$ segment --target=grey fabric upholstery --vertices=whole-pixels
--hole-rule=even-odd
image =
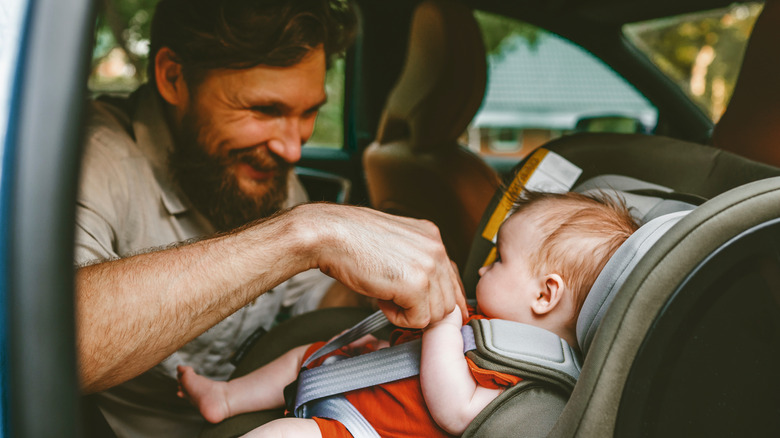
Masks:
[[[577,321],[577,339],[583,354],[586,355],[597,330],[609,306],[626,280],[644,256],[665,234],[674,225],[691,210],[686,210],[681,212],[671,213],[656,218],[641,226],[615,253],[606,265],[596,280],[584,303]]]
[[[464,432],[463,437],[488,438],[510,436],[545,437],[557,420],[566,403],[568,396],[566,392],[551,386],[528,380],[521,382],[514,387],[507,390],[502,397],[496,399],[484,410],[480,413]]]
[[[770,178],[741,186],[716,197],[698,208],[681,220],[645,256],[628,277],[623,287],[606,313],[585,359],[581,376],[568,404],[550,435],[555,437],[584,436],[612,436],[624,384],[636,353],[657,315],[684,279],[704,260],[717,249],[749,228],[780,217],[780,178]]]
[[[674,193],[670,188],[655,184],[645,182],[622,175],[605,175],[592,178],[573,188],[573,191],[583,193],[614,193],[630,207],[632,215],[641,225],[657,217],[683,210],[691,210],[701,203],[692,204],[688,202],[672,199],[667,199],[661,196]],[[646,192],[657,192],[651,195]]]

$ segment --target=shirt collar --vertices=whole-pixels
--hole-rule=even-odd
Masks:
[[[161,189],[161,200],[169,214],[176,215],[186,212],[191,208],[186,197],[171,177],[168,164],[169,155],[173,150],[173,137],[166,119],[161,99],[154,90],[150,84],[143,84],[136,92],[137,103],[132,118],[133,129],[138,147],[149,160],[155,177]]]

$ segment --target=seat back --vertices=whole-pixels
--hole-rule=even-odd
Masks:
[[[380,210],[411,217],[429,219],[438,226],[450,257],[463,267],[472,238],[486,206],[499,184],[499,177],[480,157],[458,143],[458,138],[465,130],[481,103],[486,86],[486,56],[480,32],[471,10],[459,2],[440,0],[429,0],[421,3],[414,12],[405,67],[387,100],[375,141],[364,152],[364,165],[371,204]]]
[[[719,148],[739,154],[754,160],[780,166],[780,83],[777,79],[780,75],[780,64],[776,61],[779,54],[776,43],[780,40],[780,1],[773,0],[765,2],[763,11],[757,20],[748,43],[739,75],[733,94],[725,112],[714,128],[712,143]]]

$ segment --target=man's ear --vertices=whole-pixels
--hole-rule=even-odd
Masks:
[[[187,104],[188,92],[182,71],[182,67],[175,54],[169,47],[161,47],[154,58],[155,66],[154,72],[156,84],[160,94],[166,102],[174,106],[179,107]]]
[[[564,294],[565,285],[562,278],[557,274],[550,274],[544,277],[541,290],[531,305],[532,311],[539,316],[546,314],[553,310],[558,304]]]

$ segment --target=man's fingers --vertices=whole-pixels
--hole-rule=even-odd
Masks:
[[[425,328],[431,321],[429,310],[427,306],[418,306],[408,309],[404,309],[392,301],[380,300],[378,302],[380,310],[385,314],[390,322],[399,327],[416,328]]]
[[[456,307],[466,310],[457,271],[451,263],[441,239],[439,229],[430,221],[395,216],[365,208],[321,205],[316,221],[325,237],[316,239],[320,244],[316,257],[316,266],[359,293],[380,299],[378,307],[385,313],[390,321],[397,325],[422,329],[432,322],[441,320]],[[326,213],[332,220],[323,220]]]

